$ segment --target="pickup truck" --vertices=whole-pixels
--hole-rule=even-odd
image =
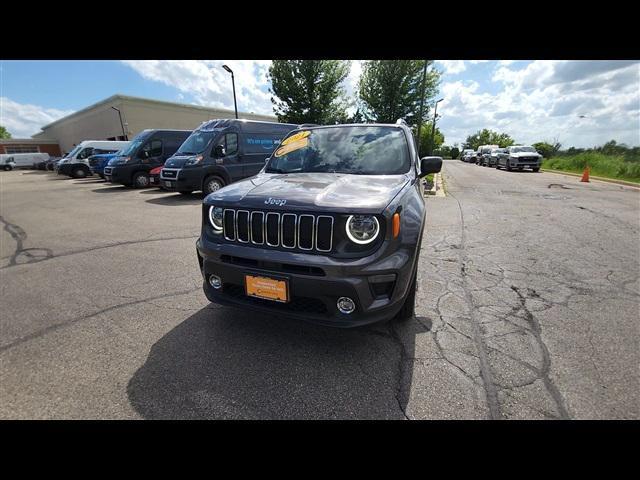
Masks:
[[[496,166],[497,169],[505,168],[508,172],[514,169],[521,171],[525,168],[531,168],[533,172],[538,172],[540,169],[543,157],[538,153],[534,147],[530,146],[511,146],[504,149],[503,152],[498,155],[498,162]]]

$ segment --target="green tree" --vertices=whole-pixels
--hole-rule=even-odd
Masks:
[[[458,158],[460,151],[457,146],[454,146],[451,150],[451,158],[454,159]]]
[[[337,60],[274,60],[268,71],[268,78],[271,82],[270,92],[275,96],[270,97],[274,107],[274,111],[279,121],[289,123],[304,123],[333,124],[347,118],[346,109],[345,93],[341,85],[348,74],[350,69],[350,62]]]
[[[559,150],[560,150],[561,144],[557,142],[553,143],[547,142],[537,142],[531,145],[545,158],[550,158],[556,155]]]
[[[510,146],[514,144],[514,141],[508,134],[496,132],[488,129],[483,129],[473,134],[468,136],[462,148],[469,148],[475,150],[482,145],[497,145],[502,148]]]
[[[422,157],[428,155],[430,144],[431,146],[431,141],[432,121],[422,125],[420,137],[420,141],[416,143],[418,143],[419,156]],[[435,131],[433,147],[434,152],[440,148],[444,144],[445,138],[436,125]],[[417,135],[416,128],[413,128],[414,138]]]
[[[0,125],[0,139],[11,139],[12,137],[12,136],[4,126]]]
[[[359,81],[359,97],[364,107],[363,114],[367,120],[382,123],[394,123],[402,117],[409,125],[417,125],[419,118],[419,111],[422,89],[423,69],[426,61],[428,67],[425,84],[425,102],[423,112],[423,124],[429,116],[429,104],[436,95],[441,73],[432,67],[433,61],[417,60],[375,60],[364,62],[363,71]]]

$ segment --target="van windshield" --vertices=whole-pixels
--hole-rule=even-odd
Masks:
[[[177,151],[175,155],[193,155],[202,153],[208,146],[213,138],[217,134],[219,130],[210,130],[204,131],[196,131],[191,134],[180,147]]]
[[[411,167],[407,140],[403,130],[397,127],[377,126],[338,126],[293,132],[285,138],[269,160],[265,172],[270,173],[298,173],[321,172],[374,175],[393,175],[407,173]]]
[[[82,148],[81,145],[78,145],[75,147],[64,157],[62,158],[71,158]]]
[[[146,140],[149,134],[145,133],[139,135],[134,138],[128,146],[121,151],[121,156],[132,156],[138,149]]]

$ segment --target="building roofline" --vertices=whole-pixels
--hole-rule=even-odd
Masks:
[[[235,115],[235,111],[216,107],[205,107],[197,105],[160,100],[131,96],[120,94],[115,94],[109,97],[70,114],[46,125],[40,128],[42,131],[64,121],[82,114],[95,108],[118,100],[169,106],[201,110],[204,112],[210,112],[214,111],[222,113],[231,114]],[[245,112],[238,112],[238,116],[245,115],[253,115],[268,118],[276,118],[275,115],[260,114]]]
[[[0,144],[58,144],[58,141],[54,139],[49,139],[21,138],[12,138],[8,139],[0,139]]]

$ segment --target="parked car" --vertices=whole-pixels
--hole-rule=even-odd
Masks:
[[[125,148],[130,144],[126,141],[102,141],[88,140],[82,142],[58,164],[58,174],[62,174],[70,176],[74,178],[83,178],[92,174],[89,162],[89,157],[93,155],[113,153]]]
[[[161,184],[160,178],[160,174],[163,167],[164,166],[159,166],[152,169],[149,173],[149,180],[150,186],[157,186],[161,188],[161,189],[165,189],[164,188]]]
[[[468,163],[476,163],[477,159],[477,155],[475,151],[470,151],[472,152],[467,152],[462,160]]]
[[[498,157],[497,169],[504,167],[508,172],[516,168],[521,171],[525,168],[531,168],[533,172],[538,172],[542,162],[543,156],[538,153],[534,147],[530,146],[524,146],[520,145],[507,147]]]
[[[270,157],[258,175],[231,184],[208,195],[203,202],[201,234],[196,246],[205,295],[212,302],[277,314],[339,327],[350,327],[394,318],[403,319],[413,316],[418,260],[426,214],[422,176],[440,171],[442,159],[426,158],[420,161],[412,131],[405,123],[395,124],[340,125],[300,128],[289,133]]]
[[[128,147],[122,151],[120,155],[112,159],[104,169],[105,179],[110,182],[137,188],[149,187],[149,172],[156,167],[164,165],[165,161],[175,153],[193,131],[187,130],[146,129],[142,131],[133,139]]]
[[[460,155],[460,160],[464,162],[467,162],[470,156],[475,153],[473,149],[464,149]]]
[[[2,165],[5,170],[10,170],[14,168],[37,168],[37,164],[45,161],[49,159],[49,153],[17,153],[15,154],[3,154],[1,162]]]
[[[488,165],[489,157],[492,149],[500,148],[498,145],[483,145],[478,147],[477,154],[477,162],[476,160],[477,165],[486,166]]]
[[[255,175],[264,167],[265,161],[276,148],[287,133],[297,128],[299,125],[232,119],[206,121],[193,132],[172,157],[167,160],[161,174],[162,185],[168,190],[187,194],[193,191],[202,191],[206,195],[238,180]]]
[[[123,150],[118,151],[113,153],[108,153],[93,155],[88,158],[89,165],[91,173],[99,175],[100,177],[104,179],[104,169],[107,165],[110,160],[120,155]]]
[[[495,148],[491,150],[487,160],[487,166],[494,168],[497,166],[497,162],[498,156],[500,153],[504,151],[504,149],[500,148]]]

